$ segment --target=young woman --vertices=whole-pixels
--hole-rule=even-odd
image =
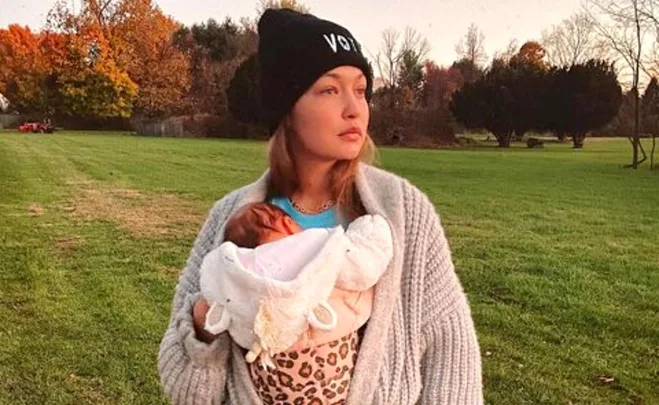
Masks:
[[[445,235],[432,202],[405,179],[369,165],[375,147],[367,132],[373,76],[357,42],[347,30],[335,23],[289,10],[267,10],[259,22],[259,55],[263,106],[271,134],[269,168],[257,181],[227,195],[214,205],[197,238],[175,292],[171,320],[160,347],[158,366],[162,385],[174,404],[397,404],[482,404],[481,363],[478,343],[467,299],[456,275]],[[277,370],[266,370],[244,361],[244,352],[225,332],[215,337],[202,329],[208,305],[199,294],[199,268],[204,256],[222,242],[226,220],[241,207],[257,201],[268,201],[287,211],[302,228],[343,226],[363,213],[380,214],[389,221],[394,239],[394,260],[373,289],[361,294],[335,289],[330,299],[340,315],[338,327],[330,332],[309,331],[293,349],[276,357]]]

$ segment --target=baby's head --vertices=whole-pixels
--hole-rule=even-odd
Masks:
[[[232,242],[240,247],[249,248],[254,248],[260,245],[280,239],[302,231],[298,224],[282,209],[274,205],[263,202],[246,205],[229,219],[225,227],[224,240]]]

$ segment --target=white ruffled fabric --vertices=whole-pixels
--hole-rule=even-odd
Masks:
[[[225,242],[205,256],[200,269],[200,286],[202,294],[211,306],[206,318],[206,329],[215,334],[228,330],[234,341],[243,348],[250,349],[257,342],[268,357],[286,350],[295,344],[309,325],[324,330],[332,330],[336,324],[336,316],[327,301],[334,287],[355,291],[364,291],[375,285],[393,257],[393,241],[389,225],[383,217],[376,215],[365,215],[352,222],[346,231],[340,226],[329,229],[310,229],[253,249],[240,248],[231,242]]]

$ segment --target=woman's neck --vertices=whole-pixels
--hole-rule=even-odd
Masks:
[[[296,203],[304,208],[312,210],[325,204],[332,199],[331,178],[331,170],[335,163],[332,161],[297,161],[297,172],[299,181],[299,185],[298,189],[294,191],[291,197]]]

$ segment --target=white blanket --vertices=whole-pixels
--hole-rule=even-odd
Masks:
[[[205,256],[200,271],[200,285],[203,296],[211,305],[206,321],[206,329],[215,334],[228,330],[235,342],[246,349],[257,350],[247,361],[252,361],[262,348],[268,357],[286,350],[295,344],[309,325],[324,330],[331,330],[336,324],[336,314],[326,302],[334,286],[347,290],[362,291],[372,288],[387,268],[393,254],[393,243],[390,227],[382,216],[365,215],[352,222],[346,231],[340,226],[329,229],[312,229],[251,249],[241,248],[230,242],[225,242]]]

